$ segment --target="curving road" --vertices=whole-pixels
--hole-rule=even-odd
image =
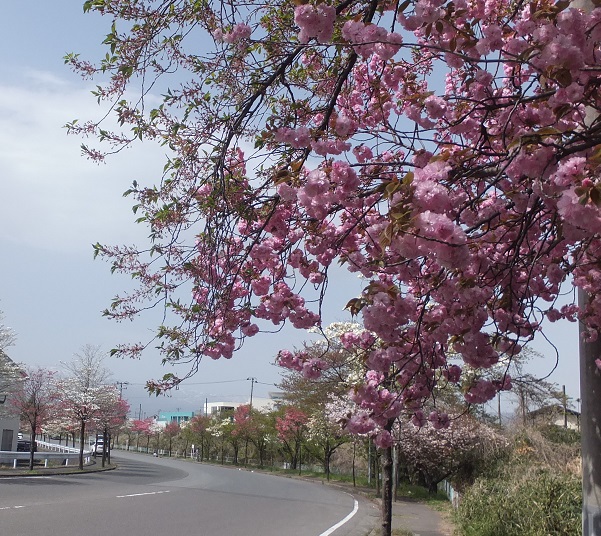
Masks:
[[[365,536],[373,525],[377,514],[370,502],[324,485],[231,468],[206,465],[119,452],[113,458],[119,466],[115,471],[78,475],[31,477],[0,478],[0,534],[10,536],[233,536]]]

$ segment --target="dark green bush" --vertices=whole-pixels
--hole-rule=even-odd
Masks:
[[[544,438],[551,442],[556,444],[579,445],[581,440],[581,436],[579,432],[575,430],[551,424],[539,429]]]
[[[574,476],[554,473],[549,470],[529,470],[522,466],[492,478],[481,478],[463,495],[456,516],[456,523],[461,536],[581,536],[581,484],[579,479]]]

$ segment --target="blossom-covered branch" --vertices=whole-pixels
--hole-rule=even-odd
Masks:
[[[451,359],[458,354],[471,370],[492,367],[502,357],[513,358],[541,329],[543,320],[581,319],[592,341],[601,327],[600,212],[601,123],[590,120],[599,109],[600,8],[586,14],[564,1],[541,0],[534,2],[443,0],[312,2],[297,4],[282,1],[220,2],[89,0],[84,6],[115,20],[105,41],[111,53],[96,66],[71,54],[66,60],[85,76],[107,76],[95,95],[112,104],[122,130],[111,132],[101,123],[70,123],[72,133],[99,135],[101,146],[86,151],[94,159],[141,139],[162,142],[170,153],[162,178],[154,185],[135,184],[128,192],[135,200],[135,211],[152,232],[148,249],[96,245],[96,252],[112,263],[113,270],[132,274],[139,283],[138,291],[117,298],[105,314],[119,321],[161,303],[169,314],[155,333],[165,361],[190,365],[179,378],[171,374],[148,385],[153,392],[168,389],[196,370],[203,356],[230,358],[245,338],[287,321],[300,330],[318,326],[332,266],[335,261],[366,279],[363,294],[348,297],[348,308],[361,319],[365,332],[342,337],[346,348],[361,355],[368,368],[354,395],[364,411],[364,431],[385,427],[404,411],[418,411],[440,382],[462,384],[462,366]],[[467,402],[486,402],[511,384],[508,374],[494,381],[473,374],[474,382],[464,386]],[[563,283],[569,278],[592,297],[585,311],[573,304],[556,305]],[[164,94],[162,105],[148,110],[145,98],[156,89]],[[149,342],[117,348],[122,355],[137,355]]]

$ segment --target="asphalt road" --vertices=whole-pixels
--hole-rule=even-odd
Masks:
[[[255,472],[119,452],[112,457],[119,466],[115,471],[78,475],[31,477],[17,477],[0,480],[0,535],[5,536],[252,536],[365,536],[373,525],[377,514],[370,502],[324,485]]]

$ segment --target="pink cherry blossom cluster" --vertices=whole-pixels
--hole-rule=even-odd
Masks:
[[[297,39],[302,43],[308,43],[311,38],[315,38],[318,43],[327,43],[332,39],[336,14],[335,7],[321,3],[316,6],[305,4],[300,5],[295,8],[294,17],[294,22],[301,29]]]
[[[374,54],[384,61],[388,60],[395,56],[400,49],[403,41],[401,34],[394,32],[388,32],[385,28],[372,24],[368,24],[358,21],[350,20],[345,23],[342,29],[342,36],[356,46],[357,53],[366,58]]]
[[[240,23],[233,26],[229,32],[225,32],[219,29],[217,29],[213,32],[213,36],[216,42],[224,42],[230,44],[238,43],[238,42],[249,39],[252,33],[251,27],[246,24]]]

